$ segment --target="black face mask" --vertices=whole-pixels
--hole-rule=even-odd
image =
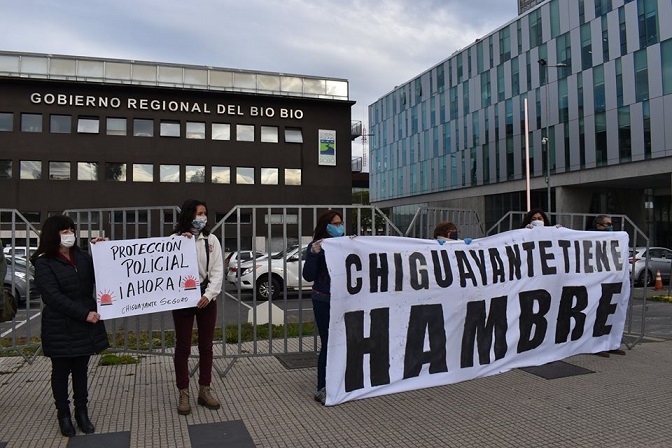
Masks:
[[[457,240],[458,238],[458,232],[452,232],[450,233],[449,234],[449,238],[453,240]]]

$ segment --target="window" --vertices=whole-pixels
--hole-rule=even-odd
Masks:
[[[180,181],[180,169],[179,165],[160,165],[160,182],[169,183],[176,183]]]
[[[205,139],[205,122],[186,122],[186,139]]]
[[[139,137],[153,137],[154,135],[153,120],[143,119],[134,119],[133,124],[133,135]]]
[[[31,114],[25,113],[21,115],[21,132],[42,132],[42,114]]]
[[[212,140],[230,140],[230,124],[218,123],[212,123]]]
[[[255,183],[254,172],[254,168],[248,167],[238,167],[236,170],[236,184],[245,184],[252,185]]]
[[[0,160],[0,179],[11,179],[12,177],[12,161],[10,160]]]
[[[49,162],[49,180],[70,180],[71,177],[70,170],[71,165],[70,162],[65,161],[63,162]]]
[[[213,166],[211,174],[211,182],[214,184],[230,184],[231,180],[231,171],[230,167],[218,166]]]
[[[660,48],[661,54],[663,94],[668,94],[672,93],[672,39],[669,39],[661,43]]]
[[[284,173],[285,181],[285,185],[297,186],[301,186],[301,169],[289,168],[285,168]]]
[[[510,27],[508,26],[499,31],[499,36],[500,58],[500,64],[510,59],[511,55],[511,50]]]
[[[105,165],[105,180],[114,181],[126,181],[126,163],[120,163],[106,162]]]
[[[278,127],[272,126],[261,126],[261,141],[264,142],[274,143],[278,143]]]
[[[197,165],[187,165],[185,173],[186,183],[205,183],[205,166],[201,165],[195,166]]]
[[[630,112],[630,106],[625,106],[618,109],[619,142],[619,158],[620,162],[628,162],[632,160],[631,141]]]
[[[133,182],[154,182],[153,164],[132,164],[132,178]]]
[[[254,125],[236,125],[236,141],[254,142]]]
[[[106,127],[106,134],[108,135],[127,136],[127,122],[125,118],[107,118]]]
[[[278,168],[261,168],[261,177],[260,175],[262,185],[278,185]]]
[[[592,50],[591,31],[590,24],[586,24],[580,27],[581,46],[582,70],[586,70],[592,67]]]
[[[636,101],[640,102],[649,98],[648,89],[648,77],[647,54],[645,48],[634,53],[635,83],[635,89]]]
[[[160,137],[173,137],[180,138],[180,122],[166,122],[162,121],[160,124]]]
[[[20,179],[25,180],[37,180],[41,179],[42,164],[41,161],[20,161]]]
[[[0,112],[0,131],[9,131],[9,132],[13,131],[13,114],[11,113]]]
[[[644,48],[658,42],[657,19],[657,0],[640,0],[637,2],[638,16],[639,34],[640,48]]]
[[[99,118],[78,118],[77,132],[83,134],[99,134]]]
[[[98,167],[100,165],[96,162],[78,162],[77,167],[77,179],[81,181],[99,181],[98,171]]]
[[[594,91],[594,109],[596,113],[605,111],[605,91],[604,68],[602,64],[598,66],[594,67],[593,71]]]
[[[50,115],[50,133],[71,133],[71,115]]]

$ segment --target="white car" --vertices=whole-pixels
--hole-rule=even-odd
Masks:
[[[254,259],[258,260],[267,256],[264,252],[259,251],[245,250],[242,251],[238,252],[237,251],[231,252],[225,257],[224,262],[224,270],[225,274],[228,278],[229,269],[236,268],[236,272],[240,260],[240,264]],[[229,280],[235,282],[235,275],[233,280]]]
[[[14,247],[10,246],[7,246],[3,248],[4,255],[10,255],[27,258],[31,256],[37,251],[37,247],[30,247],[28,248],[24,246],[18,246]]]
[[[285,287],[289,290],[310,289],[313,283],[305,281],[302,277],[303,258],[306,248],[295,245],[273,255],[269,258],[264,258],[255,262],[250,261],[241,264],[239,276],[235,265],[230,267],[227,279],[234,282],[243,290],[255,290],[260,299],[277,298]],[[232,269],[237,271],[232,274]]]

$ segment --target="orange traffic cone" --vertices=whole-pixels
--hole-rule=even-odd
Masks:
[[[654,289],[657,290],[662,290],[663,288],[663,284],[661,276],[659,269],[656,273],[655,284]]]

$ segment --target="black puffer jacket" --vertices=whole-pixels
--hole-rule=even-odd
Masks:
[[[38,257],[35,261],[35,278],[44,303],[42,318],[42,346],[45,355],[49,357],[73,357],[91,355],[102,351],[109,347],[106,330],[103,321],[93,324],[86,321],[89,312],[97,309],[94,293],[94,284],[95,280],[92,257],[75,246],[71,252],[74,259],[74,266],[61,258]]]

